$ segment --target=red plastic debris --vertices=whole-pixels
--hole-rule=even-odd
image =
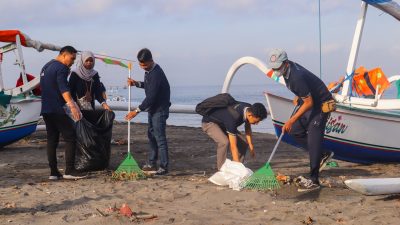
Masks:
[[[127,204],[123,204],[121,208],[120,209],[120,214],[125,216],[130,217],[134,214],[133,213],[131,209]]]

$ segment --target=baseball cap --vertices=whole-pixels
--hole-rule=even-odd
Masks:
[[[287,54],[284,50],[280,49],[274,49],[270,52],[268,60],[267,59],[269,68],[273,69],[277,69],[281,66],[284,61],[288,60]]]

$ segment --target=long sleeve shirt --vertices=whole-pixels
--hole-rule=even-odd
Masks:
[[[160,110],[167,108],[171,105],[170,100],[170,87],[169,83],[165,74],[159,65],[155,63],[155,66],[149,71],[145,72],[144,82],[136,82],[136,86],[140,88],[144,88],[146,97],[139,106],[140,111],[147,111],[150,113],[154,113]]]
[[[104,102],[105,100],[103,96],[104,86],[101,84],[99,75],[98,74],[94,75],[91,81],[87,81],[82,79],[74,72],[72,72],[70,77],[69,80],[69,85],[71,92],[72,97],[76,102],[78,98],[84,97],[87,91],[91,92],[90,93],[91,99],[91,104],[94,109],[95,102],[95,98],[100,104]]]

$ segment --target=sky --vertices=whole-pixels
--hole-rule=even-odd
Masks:
[[[281,48],[286,50],[290,59],[299,63],[327,82],[332,81],[345,74],[352,40],[357,19],[360,13],[361,0],[321,0],[322,74],[320,74],[318,7],[318,0],[141,0],[0,0],[0,29],[19,29],[33,39],[62,46],[71,45],[80,50],[89,50],[97,53],[135,60],[136,54],[141,48],[146,47],[152,51],[154,60],[163,68],[172,86],[222,85],[230,66],[238,59],[245,56],[253,56],[265,62],[269,51],[274,48]],[[369,7],[357,66],[363,65],[368,68],[381,67],[388,77],[400,73],[400,66],[398,62],[400,58],[400,22],[372,7]],[[102,81],[107,85],[124,85],[128,72],[122,68],[96,61],[95,69],[99,71]],[[45,63],[56,56],[57,52],[46,51],[39,53],[35,50],[23,48],[27,71],[32,74],[38,74]],[[272,81],[250,64],[240,69],[233,80],[232,84],[267,84]],[[7,74],[18,74],[16,67],[11,64],[16,59],[12,53],[4,56],[3,69],[4,82],[12,86],[17,79]],[[138,80],[143,80],[143,72],[136,63],[132,72],[132,77]]]

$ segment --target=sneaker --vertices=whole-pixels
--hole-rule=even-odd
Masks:
[[[66,170],[65,175],[63,177],[64,179],[75,180],[82,179],[87,177],[87,173],[85,173],[75,170],[69,170],[71,171]]]
[[[305,192],[310,191],[317,190],[321,187],[320,186],[318,183],[314,183],[311,179],[304,179],[306,180],[301,180],[299,183],[298,193],[299,192]]]
[[[168,170],[165,169],[160,167],[155,173],[155,175],[164,175],[168,174]]]
[[[320,172],[322,171],[330,159],[332,159],[333,155],[334,157],[334,152],[327,152],[325,153],[324,153],[321,159],[319,171]]]
[[[156,167],[149,164],[147,164],[142,167],[142,171],[148,173],[156,173],[157,171]]]
[[[51,173],[48,179],[51,180],[58,180],[63,178],[63,175],[57,170],[55,171],[51,171]]]

